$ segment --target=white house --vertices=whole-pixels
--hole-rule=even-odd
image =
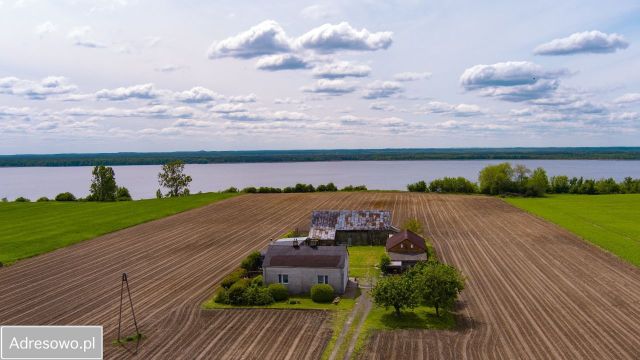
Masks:
[[[288,288],[290,293],[297,294],[309,293],[313,285],[325,283],[331,285],[337,294],[341,294],[345,291],[348,281],[349,256],[346,246],[321,246],[313,247],[296,243],[288,245],[275,244],[268,245],[263,262],[263,276],[265,284],[278,283],[284,284]]]

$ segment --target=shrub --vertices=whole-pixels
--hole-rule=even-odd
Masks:
[[[288,289],[282,284],[277,283],[273,283],[268,286],[268,289],[271,295],[275,301],[282,301],[287,300],[289,296]]]
[[[256,251],[255,251],[250,254],[244,259],[242,261],[240,267],[248,272],[255,271],[259,270],[262,264],[261,263],[261,256],[260,252]]]
[[[116,200],[119,201],[130,201],[133,199],[132,198],[129,191],[126,187],[118,187],[116,191]]]
[[[279,188],[269,187],[259,187],[257,190],[258,193],[280,193],[283,191]]]
[[[321,303],[327,303],[331,302],[334,298],[334,290],[331,285],[327,284],[317,284],[312,287],[310,292],[311,298],[314,302]]]
[[[315,189],[313,185],[311,184],[309,184],[297,183],[294,188],[294,192],[299,193],[311,192],[315,192]]]
[[[19,197],[15,199],[15,202],[31,202],[31,200],[27,198],[23,197]]]
[[[254,286],[258,286],[262,287],[264,285],[263,276],[261,275],[259,275],[255,277],[251,280],[251,285]]]
[[[257,189],[254,187],[244,187],[246,188],[242,189],[242,192],[247,193],[257,193]]]
[[[407,186],[407,190],[410,192],[428,192],[429,190],[427,186],[426,182],[421,180],[415,183],[409,184]]]
[[[221,283],[222,287],[227,289],[229,288],[235,283],[241,279],[245,276],[246,276],[246,270],[240,268],[235,270],[224,278]]]
[[[75,201],[77,200],[75,196],[72,193],[68,192],[64,192],[59,194],[55,197],[55,201]]]
[[[244,292],[244,303],[247,305],[268,305],[273,303],[274,299],[271,294],[269,290],[265,287],[252,285],[247,288]]]
[[[9,201],[8,200],[6,197],[3,197],[1,201],[5,203]]]
[[[250,282],[248,279],[240,279],[231,286],[228,291],[229,303],[235,305],[242,305],[246,304],[245,292],[249,286]]]
[[[227,289],[223,288],[221,288],[217,293],[214,299],[214,300],[216,303],[225,304],[229,304],[229,294]]]
[[[160,189],[157,189],[156,194],[156,199],[159,199],[163,198],[163,197],[162,193]]]
[[[316,190],[318,192],[334,192],[338,191],[338,190],[334,183],[331,182],[327,184],[326,185],[322,184],[317,187]]]
[[[349,192],[356,191],[367,191],[367,187],[364,185],[352,186],[354,185],[348,185],[341,189],[341,191],[345,191]]]
[[[387,274],[388,270],[388,266],[391,264],[391,260],[387,253],[381,255],[379,266],[380,266],[380,270],[385,274]]]
[[[50,200],[46,197],[41,197],[37,199],[37,202],[47,202]]]
[[[240,191],[235,187],[230,187],[226,189],[222,192],[227,193],[237,193]]]

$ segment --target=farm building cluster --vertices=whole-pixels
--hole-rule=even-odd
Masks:
[[[418,262],[427,260],[427,253],[424,238],[408,230],[400,231],[391,224],[392,212],[385,210],[324,210],[312,212],[310,230],[308,236],[279,239],[271,242],[263,252],[263,277],[266,284],[279,283],[286,285],[291,294],[308,293],[314,284],[330,284],[337,294],[341,294],[345,292],[349,279],[349,246],[360,245],[384,245],[391,260],[389,270],[393,272],[401,272]]]

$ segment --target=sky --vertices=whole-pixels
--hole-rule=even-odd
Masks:
[[[636,1],[337,1],[264,1],[20,0],[0,0],[0,154],[148,151],[449,147],[640,146],[640,4]]]

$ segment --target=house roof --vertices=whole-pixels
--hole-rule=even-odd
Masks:
[[[426,246],[425,241],[422,237],[415,233],[409,230],[404,230],[400,232],[395,234],[387,239],[386,245],[386,249],[389,250],[395,246],[399,244],[405,240],[409,241],[417,247],[421,249],[426,251]]]
[[[387,230],[392,229],[391,220],[391,212],[386,210],[322,210],[322,211],[312,211],[311,227],[309,235],[310,238],[323,240],[330,239],[334,239],[336,231],[358,231]]]
[[[348,254],[346,246],[323,246],[313,247],[302,245],[298,247],[278,245],[270,245],[267,249],[263,263],[263,267],[291,267],[314,268],[344,268],[347,261]]]

